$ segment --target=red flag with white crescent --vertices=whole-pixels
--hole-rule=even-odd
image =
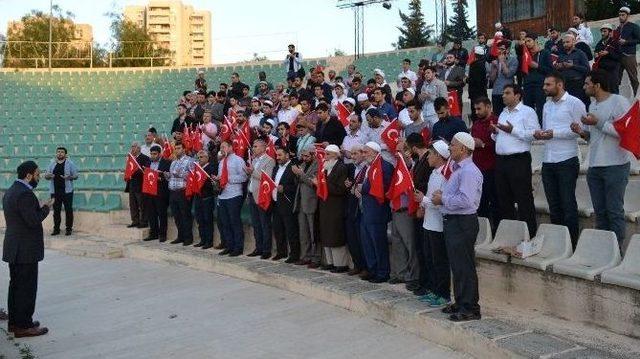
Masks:
[[[613,125],[620,138],[619,146],[624,149],[630,152],[638,159],[640,159],[640,100],[636,100],[632,105],[625,115],[624,115],[619,119],[613,122]]]
[[[158,196],[158,181],[159,173],[152,169],[147,167],[144,171],[144,179],[142,187],[142,193],[154,196]]]
[[[208,173],[197,163],[195,163],[193,171],[193,175],[194,177],[192,190],[194,194],[200,194],[203,186],[208,179],[210,179],[210,177]]]
[[[129,181],[134,174],[139,170],[142,170],[141,166],[138,163],[135,157],[130,153],[128,153],[126,158],[124,174],[124,179],[125,181]]]
[[[271,203],[272,199],[272,193],[277,187],[276,183],[263,171],[261,173],[261,178],[260,182],[258,198],[257,203],[259,207],[266,211],[269,207]]]
[[[221,126],[220,135],[221,142],[222,141],[227,141],[231,138],[233,131],[233,125],[232,123],[227,116],[224,116],[224,121]]]
[[[450,110],[450,114],[451,116],[458,117],[462,115],[459,102],[458,99],[458,95],[457,91],[453,90],[448,92],[448,102]]]
[[[161,153],[162,158],[167,159],[171,158],[173,151],[173,149],[170,143],[166,137],[163,145],[162,154]]]
[[[378,154],[371,164],[367,175],[370,186],[369,194],[375,198],[376,198],[379,204],[383,204],[385,201],[385,197],[382,164],[382,160],[380,154]]]
[[[191,145],[194,152],[197,152],[203,149],[202,134],[202,132],[198,129],[191,131]]]
[[[397,150],[397,146],[399,142],[400,136],[401,127],[400,122],[395,118],[384,130],[381,134],[381,140],[385,143],[387,147],[390,152],[394,152]]]
[[[391,200],[392,209],[397,211],[400,207],[400,200],[403,193],[411,198],[414,186],[411,174],[404,160],[403,156],[398,153],[396,155],[397,159],[397,163],[393,174],[391,184],[386,196]]]
[[[339,121],[343,124],[342,125],[346,127],[349,123],[349,118],[350,112],[342,102],[338,102],[336,105],[337,116]]]
[[[449,158],[442,169],[441,168],[441,173],[445,178],[447,181],[450,178],[453,172],[453,163],[451,159],[452,158]]]
[[[520,65],[520,69],[523,73],[528,74],[530,66],[533,60],[532,61],[532,56],[527,46],[523,45],[522,47],[523,49],[522,60]]]
[[[269,156],[273,158],[275,161],[276,157],[276,149],[274,144],[271,138],[269,136],[268,138],[268,142],[267,144],[265,153]]]
[[[316,160],[318,164],[318,167],[316,175],[316,183],[317,181],[316,192],[317,196],[324,201],[326,201],[328,197],[328,191],[327,178],[326,174],[324,170],[325,150],[322,148],[316,148]]]
[[[221,165],[221,169],[219,179],[219,183],[220,187],[224,189],[224,187],[228,184],[229,178],[229,174],[227,164],[228,158],[228,154],[223,160]]]
[[[183,130],[182,143],[185,150],[187,152],[191,151],[192,147],[192,141],[191,132],[188,126],[185,123]]]
[[[191,198],[193,196],[194,192],[194,181],[195,179],[194,172],[190,169],[186,179],[185,191],[185,195],[187,198]]]

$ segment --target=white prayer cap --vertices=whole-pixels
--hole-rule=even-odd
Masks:
[[[344,83],[340,82],[336,82],[335,86],[337,87],[338,86],[342,88],[343,90],[346,89],[346,85]]]
[[[340,150],[339,147],[333,144],[329,144],[325,149],[326,152],[330,152],[338,154],[340,154]]]
[[[366,93],[360,93],[359,95],[358,93],[357,100],[358,102],[367,101],[370,99]]]
[[[263,103],[263,105],[268,105],[266,106],[272,107],[274,106],[273,102],[269,100],[265,100]]]
[[[624,12],[628,14],[630,14],[631,11],[629,7],[625,6],[624,6],[619,9],[619,12]]]
[[[374,68],[374,75],[379,75],[383,77],[383,78],[385,77],[385,73],[380,69],[376,68],[375,70]]]
[[[474,49],[474,53],[477,55],[485,55],[485,50],[483,46],[475,46]]]
[[[273,127],[275,127],[275,122],[274,120],[269,118],[269,120],[268,118],[265,122],[269,124]]]
[[[354,106],[356,105],[356,101],[353,98],[349,97],[347,98],[342,102],[345,103],[345,102],[349,103]]]
[[[502,26],[501,22],[496,22],[495,24],[495,28],[498,29],[502,27]]]
[[[439,154],[445,159],[449,158],[450,154],[449,147],[447,143],[441,140],[437,140],[439,141],[435,141],[432,145],[438,154]]]
[[[610,24],[608,23],[603,24],[600,28],[601,29],[609,29],[607,30],[613,31],[613,26]]]
[[[379,153],[381,151],[381,147],[378,143],[371,141],[370,141],[366,143],[365,146],[370,148]]]
[[[415,89],[414,89],[411,87],[408,88],[404,91],[408,92],[412,93],[411,94],[415,96]]]
[[[459,132],[454,135],[453,139],[457,140],[459,142],[468,149],[473,150],[475,149],[475,141],[473,137],[469,133],[465,132]]]

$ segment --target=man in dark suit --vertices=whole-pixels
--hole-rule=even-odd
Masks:
[[[36,299],[38,271],[38,262],[44,258],[44,247],[42,222],[47,216],[54,201],[54,197],[41,206],[32,190],[38,185],[40,172],[36,163],[32,161],[26,161],[17,168],[18,179],[14,183],[4,194],[3,205],[6,227],[3,249],[3,260],[9,264],[10,278],[8,293],[8,331],[14,333],[15,338],[44,335],[49,331],[46,327],[39,327],[40,323],[32,320]]]
[[[146,228],[148,224],[142,193],[143,171],[139,168],[149,167],[150,160],[149,157],[141,153],[141,148],[138,142],[133,142],[131,146],[130,153],[136,160],[139,166],[134,173],[131,178],[126,184],[125,192],[129,193],[129,200],[130,212],[132,223],[127,227],[130,228],[136,227],[139,228]]]
[[[391,219],[391,215],[389,203],[386,198],[380,203],[377,198],[372,195],[372,185],[370,178],[375,181],[376,176],[383,175],[383,189],[382,193],[387,193],[391,182],[393,167],[389,162],[381,159],[382,167],[382,175],[374,169],[373,162],[380,153],[381,150],[380,145],[375,142],[368,142],[364,147],[363,153],[365,158],[369,165],[364,181],[360,189],[356,191],[356,195],[361,197],[362,214],[361,231],[361,238],[364,255],[367,266],[368,275],[360,277],[373,283],[380,283],[388,281],[390,272],[389,250],[389,246],[387,234],[387,224]]]
[[[455,90],[457,92],[459,107],[462,112],[462,105],[463,89],[465,85],[464,79],[465,77],[465,72],[464,67],[466,64],[457,65],[455,54],[450,52],[445,56],[444,67],[439,73],[438,78],[445,82],[448,92]]]
[[[278,166],[274,167],[272,177],[277,186],[275,193],[272,194],[275,204],[273,212],[272,223],[273,232],[276,240],[276,246],[277,254],[271,259],[278,260],[288,256],[286,263],[296,263],[300,258],[300,251],[299,230],[297,218],[294,214],[294,201],[298,184],[297,177],[292,170],[292,164],[288,151],[282,148],[278,148],[276,154]]]
[[[165,177],[164,173],[169,173],[171,162],[161,157],[162,148],[158,145],[153,145],[150,149],[150,158],[149,167],[159,172],[158,181],[158,191],[156,196],[148,194],[143,194],[143,202],[145,203],[146,213],[150,228],[149,236],[143,240],[148,241],[157,239],[161,242],[165,242],[167,233],[167,211],[169,203],[169,196],[168,181]]]
[[[325,143],[325,145],[332,144],[339,146],[341,145],[343,140],[346,135],[346,130],[339,120],[330,116],[328,105],[320,103],[316,108],[316,112],[318,116],[318,122],[316,125],[316,130],[315,134],[316,142],[321,143]]]

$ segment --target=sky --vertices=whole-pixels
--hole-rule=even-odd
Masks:
[[[184,4],[192,5],[197,9],[212,11],[212,62],[218,64],[250,60],[255,52],[272,60],[284,58],[287,44],[294,43],[304,58],[325,57],[334,53],[335,49],[339,49],[350,55],[354,53],[353,10],[336,8],[337,0],[183,0]],[[379,3],[365,7],[365,52],[391,51],[391,44],[397,41],[399,33],[396,27],[402,25],[397,10],[407,12],[409,0],[391,0],[392,8],[386,11]],[[145,5],[147,0],[52,0],[64,10],[74,13],[76,23],[90,23],[93,28],[94,40],[102,44],[108,43],[110,39],[109,21],[104,14],[111,11],[121,12],[125,5]],[[49,0],[0,0],[0,33],[5,34],[9,21],[18,19],[33,9],[48,11]],[[437,0],[422,0],[423,11],[427,24],[435,23],[434,4]],[[471,25],[476,24],[475,0],[470,0],[468,12]]]

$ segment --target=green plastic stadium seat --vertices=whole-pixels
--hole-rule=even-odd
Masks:
[[[87,205],[88,210],[93,211],[99,211],[97,210],[104,206],[105,202],[104,195],[100,193],[92,193],[89,198]]]
[[[79,210],[88,210],[86,197],[85,193],[79,192],[75,192],[74,190],[74,200],[73,198],[74,203],[73,206]]]
[[[107,212],[119,209],[121,208],[121,198],[120,194],[114,193],[108,193],[104,205],[100,206],[101,207],[96,208],[96,211],[103,212]]]

